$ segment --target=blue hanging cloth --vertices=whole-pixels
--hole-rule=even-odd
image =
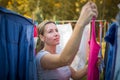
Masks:
[[[114,79],[112,80],[120,80],[120,62],[119,64],[120,58],[120,43],[119,45],[120,37],[120,11],[119,11],[116,17],[116,21],[117,19],[116,24],[118,25],[117,34],[117,46],[116,57],[115,66]]]
[[[0,7],[0,79],[3,80],[37,80],[36,73],[36,64],[34,50],[33,31],[33,27],[32,20],[30,19],[28,19],[16,13],[6,9],[7,8]]]
[[[108,51],[106,52],[108,52],[107,55],[106,65],[105,68],[106,68],[105,71],[105,80],[114,80],[113,77],[114,77],[115,67],[116,56],[117,42],[117,29],[118,27],[116,23],[115,22],[111,24],[109,29],[106,34],[105,39],[104,37],[105,40],[109,45]]]

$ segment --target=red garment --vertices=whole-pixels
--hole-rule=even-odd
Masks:
[[[38,36],[37,28],[35,24],[34,27],[34,41],[35,53],[36,56],[36,48],[37,40],[36,40]]]
[[[90,47],[90,51],[89,56],[88,67],[88,71],[87,80],[99,80],[99,70],[97,64],[98,58],[98,54],[100,49],[100,45],[98,44],[97,43],[96,39],[95,26],[95,19],[93,19],[92,22],[92,30],[90,44],[89,43]]]
[[[37,37],[38,35],[37,28],[38,27],[34,26],[34,37]]]

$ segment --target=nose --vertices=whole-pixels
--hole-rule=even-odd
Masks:
[[[55,30],[55,36],[59,36],[59,32],[56,32]]]

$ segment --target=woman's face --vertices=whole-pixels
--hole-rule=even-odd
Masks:
[[[45,44],[54,46],[59,44],[60,37],[60,33],[59,35],[57,27],[54,23],[50,23],[46,24],[44,32],[44,37],[43,35]]]

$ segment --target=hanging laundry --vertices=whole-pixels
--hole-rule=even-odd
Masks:
[[[84,67],[86,64],[89,51],[89,46],[88,42],[90,38],[90,26],[91,28],[90,24],[89,22],[89,24],[85,26],[82,36],[80,44],[79,49],[76,56],[75,57],[71,65],[75,70],[79,70],[83,68],[84,68]]]
[[[105,39],[105,40],[109,45],[108,51],[106,52],[108,52],[107,55],[107,59],[105,69],[105,80],[115,80],[113,78],[114,74],[115,64],[116,55],[117,43],[117,27],[116,23],[112,23],[110,26],[109,30],[108,30],[104,39]]]
[[[35,24],[34,26],[34,37],[37,37],[38,35],[37,28]]]
[[[105,74],[107,62],[108,56],[109,45],[110,44],[105,42],[105,46],[104,59],[104,63],[103,76],[104,80],[105,80]],[[107,27],[106,25],[107,28],[105,28],[106,30],[104,36],[105,38],[106,32],[107,32],[109,27],[110,27],[110,23],[106,22]]]
[[[34,43],[35,55],[37,54],[36,51],[37,42],[38,38],[37,26],[35,24],[34,27]]]
[[[72,67],[76,70],[78,70],[84,67],[87,61],[88,46],[89,46],[88,42],[90,35],[90,24],[88,24],[85,28],[83,32],[82,38],[81,41],[78,52],[77,53],[77,54],[74,59],[71,65],[71,67]],[[58,30],[60,34],[61,38],[60,39],[60,43],[57,47],[57,53],[60,53],[65,46],[71,35],[73,30],[72,31],[72,27],[70,23],[68,24],[57,24]]]
[[[72,31],[72,27],[70,23],[66,24],[57,24],[57,27],[60,34],[60,43],[57,47],[57,53],[60,53],[62,51],[66,44],[72,34],[73,30]]]
[[[16,13],[1,7],[0,8],[0,41],[0,79],[3,80],[37,80],[36,69],[36,65],[34,51],[33,34],[33,25],[31,20],[24,17]]]
[[[99,33],[100,45],[101,48],[100,48],[98,56],[100,58],[101,62],[100,67],[99,65],[99,69],[100,73],[101,73],[104,67],[104,62],[102,52],[102,36],[103,24],[101,20],[99,23]]]
[[[96,39],[95,26],[95,19],[93,19],[92,22],[92,30],[90,42],[90,50],[88,64],[88,69],[87,80],[99,80],[99,70],[97,64],[98,58],[98,54],[100,49],[100,45],[97,43]]]
[[[115,65],[114,76],[113,80],[120,80],[120,61],[119,63],[120,59],[120,43],[119,45],[120,37],[120,26],[118,26],[117,33],[117,47],[116,56]]]
[[[117,19],[116,24],[118,26],[117,31],[117,47],[116,56],[115,67],[114,78],[112,79],[116,80],[120,80],[120,62],[119,64],[120,58],[120,42],[119,44],[120,38],[120,11],[119,11],[116,17],[116,21]],[[120,4],[119,5],[120,7]]]

